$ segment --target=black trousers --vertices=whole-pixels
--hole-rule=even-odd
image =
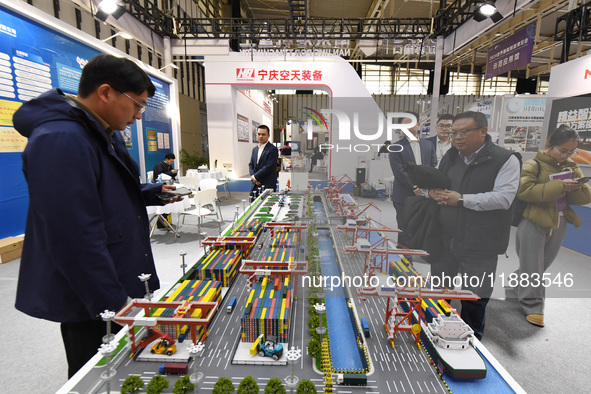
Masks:
[[[398,234],[398,243],[404,247],[409,248],[409,244],[411,239],[411,234],[405,231],[405,227],[401,224],[402,222],[404,207],[404,203],[394,202],[393,203],[396,213],[396,217],[398,229],[403,231]],[[412,256],[406,256],[406,258],[412,261]]]
[[[486,307],[493,290],[497,264],[498,255],[494,254],[468,252],[456,253],[451,250],[451,245],[454,239],[449,235],[444,233],[442,236],[443,242],[441,256],[435,256],[436,258],[431,265],[431,276],[436,278],[441,282],[445,278],[454,278],[459,272],[464,279],[455,283],[462,284],[462,289],[471,291],[482,298],[476,301],[461,301],[462,308],[460,316],[473,330],[476,338],[482,339],[485,326],[485,319]],[[452,287],[449,283],[445,283],[445,287]]]
[[[91,358],[97,353],[99,348],[103,342],[102,341],[103,336],[107,334],[106,329],[106,322],[99,320],[92,320],[88,321],[71,323],[61,323],[61,332],[65,348],[68,365],[68,378],[70,378]],[[111,323],[111,333],[117,333],[122,327],[115,323]]]

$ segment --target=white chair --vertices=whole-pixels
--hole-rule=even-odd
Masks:
[[[217,190],[217,186],[218,184],[217,179],[213,178],[205,178],[200,180],[200,189],[202,190],[206,190],[213,189]]]
[[[224,168],[219,168],[221,169],[216,168],[214,172],[220,172],[222,175],[221,179],[218,179],[218,186],[223,186],[226,195],[226,199],[228,199],[231,194],[229,189],[228,180],[229,182],[228,175],[228,171]]]
[[[220,207],[218,205],[217,188],[214,186],[212,189],[212,182],[208,182],[216,179],[204,179],[200,181],[200,185],[201,189],[199,201],[201,202],[201,206],[211,206],[216,214],[217,217],[220,222],[223,222],[223,218],[222,216]]]
[[[195,177],[187,176],[179,176],[179,183],[192,190],[197,191],[199,190],[199,182],[200,184],[199,178]]]
[[[147,175],[146,183],[152,183],[153,181],[153,171],[149,171],[148,170]]]
[[[204,207],[207,205],[212,205],[216,206],[214,201],[212,204],[212,201],[215,197],[215,190],[206,190],[194,193],[194,206],[187,210],[183,212],[179,213],[177,221],[177,231],[180,227],[181,223],[181,214],[183,217],[183,225],[185,219],[187,215],[197,217],[198,221],[198,232],[201,236],[201,229],[203,221],[205,217],[214,213],[209,209]],[[221,225],[220,220],[215,219],[218,224],[218,233],[221,233]]]
[[[184,224],[186,216],[192,216],[197,218],[198,232],[198,236],[201,237],[201,228],[204,217],[211,214],[210,210],[202,207],[198,199],[199,193],[201,192],[196,192],[195,195],[196,198],[194,206],[178,214],[177,223],[177,232],[180,228],[181,224],[181,216],[183,217],[182,224]],[[201,238],[199,238],[199,244],[201,247]]]

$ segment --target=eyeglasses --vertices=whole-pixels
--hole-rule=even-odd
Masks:
[[[578,155],[579,153],[580,152],[572,151],[564,151],[555,147],[553,148],[558,152],[559,156],[564,157],[574,157]]]
[[[459,137],[462,138],[466,137],[469,132],[476,130],[480,130],[482,128],[474,128],[470,129],[457,131],[453,131],[448,134],[452,137],[450,138],[455,138]]]
[[[437,124],[437,127],[441,129],[448,129],[448,130],[452,128],[452,125],[448,124]]]
[[[125,92],[121,92],[122,94],[130,99],[136,104],[138,108],[137,113],[142,114],[144,113],[146,108],[145,105],[139,102],[130,96],[126,93]]]
[[[131,100],[135,103],[138,109],[136,113],[142,114],[144,113],[146,109],[145,105],[141,103],[126,93],[121,90],[117,88],[113,87],[113,89],[119,92]]]

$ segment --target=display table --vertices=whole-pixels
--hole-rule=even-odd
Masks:
[[[217,179],[219,180],[224,179],[224,172],[220,170],[209,171],[205,172],[200,172],[199,170],[195,169],[190,169],[186,171],[186,176],[195,177],[201,180],[201,179],[212,178]]]

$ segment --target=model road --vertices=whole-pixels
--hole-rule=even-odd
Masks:
[[[385,299],[377,297],[368,297],[366,302],[359,301],[354,291],[348,289],[359,317],[366,317],[370,325],[371,337],[365,338],[370,355],[372,367],[367,386],[334,386],[333,393],[448,393],[442,381],[430,364],[426,353],[418,348],[409,334],[403,333],[395,338],[396,347],[392,348],[383,328],[383,319],[385,315]],[[232,358],[240,338],[241,318],[249,292],[245,275],[238,274],[212,322],[202,356],[197,359],[198,369],[205,376],[198,386],[202,392],[211,391],[220,377],[230,378],[236,388],[245,376],[253,376],[262,390],[270,378],[277,377],[283,381],[291,372],[291,366],[232,365]],[[293,302],[291,312],[289,343],[284,345],[285,352],[292,346],[302,349],[302,357],[294,366],[294,374],[301,379],[310,379],[321,393],[324,387],[322,375],[314,371],[312,358],[306,355],[306,347],[310,338],[307,323],[308,310],[307,289],[299,287],[298,299]],[[160,364],[166,362],[141,362],[128,359],[119,366],[111,385],[111,390],[117,390],[128,375],[139,375],[146,383],[156,374]],[[342,253],[343,246],[350,243],[340,231],[333,231],[335,247],[343,272],[348,275],[362,275],[363,255],[354,256]],[[103,368],[94,368],[76,387],[77,392],[105,392],[105,385],[99,380]],[[227,314],[226,309],[227,303],[234,296],[238,299],[234,312]],[[257,260],[263,256],[265,249],[254,248],[250,259]],[[262,232],[257,243],[269,244],[269,232]],[[175,382],[180,376],[170,375],[166,377],[171,384],[167,392],[171,392]],[[189,366],[189,374],[194,371],[192,361]],[[296,260],[303,259],[298,249]],[[190,343],[176,344],[180,348]],[[303,241],[307,237],[303,231]]]

